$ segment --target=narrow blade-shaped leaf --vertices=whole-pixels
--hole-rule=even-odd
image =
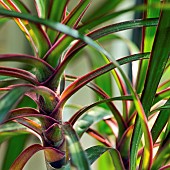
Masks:
[[[153,140],[154,144],[165,126],[169,119],[170,115],[169,109],[167,109],[160,111],[160,112],[151,130]],[[170,105],[170,98],[165,104],[164,106],[169,105]]]
[[[70,160],[73,166],[78,169],[85,170],[90,170],[90,165],[87,158],[85,151],[83,151],[83,149],[75,132],[71,126],[67,123],[64,125],[63,126],[64,132],[66,136],[66,139],[68,144],[68,148],[71,158],[71,160]]]
[[[142,48],[143,52],[150,52],[152,49],[153,44],[156,31],[156,27],[147,27],[149,28],[144,27],[143,29],[144,31]],[[141,92],[144,85],[144,83],[146,76],[148,64],[148,61],[141,61],[140,66],[138,73],[138,79],[136,87],[137,88],[137,92]],[[149,18],[157,18],[159,17],[160,9],[158,8],[159,9],[148,8],[145,12],[146,18],[144,19]],[[155,3],[160,3],[160,1],[158,0],[148,0],[147,3],[147,5],[151,5]]]
[[[99,25],[100,24],[115,18],[119,16],[128,12],[135,11],[144,11],[149,8],[153,9],[153,10],[157,8],[160,9],[160,5],[157,6],[157,7],[153,5],[148,6],[146,5],[141,4],[143,5],[133,6],[129,7],[115,12],[116,11],[111,12],[111,13],[106,15],[102,17],[99,17],[94,19],[89,22],[83,24],[79,29],[82,33],[83,32],[87,30],[90,30]]]
[[[168,163],[170,158],[170,154],[169,156],[170,150],[170,128],[168,127],[170,127],[168,124],[167,129],[167,134],[168,132],[167,136],[165,132],[164,137],[162,141],[161,140],[161,144],[154,158],[153,164],[151,170],[159,169],[161,166],[166,164],[166,162]]]
[[[119,23],[113,24],[97,29],[96,30],[91,32],[88,34],[86,35],[88,36],[94,40],[97,40],[107,35],[111,34],[125,30],[139,28],[144,26],[147,27],[152,27],[157,26],[158,22],[158,19],[154,18],[156,19],[144,19],[146,20],[139,19],[131,21],[127,21]],[[84,42],[81,42],[79,41],[70,49],[69,50],[67,53],[68,57],[72,53],[76,51],[86,45]]]
[[[58,1],[60,0],[56,0],[52,2],[50,3],[52,3],[51,6],[51,10],[49,10],[50,13],[49,16],[48,20],[49,19],[56,22],[61,22],[64,18],[66,7],[69,1],[70,0],[66,0]],[[47,33],[50,39],[52,44],[53,44],[57,36],[58,32],[50,29],[49,30],[48,28]],[[44,9],[45,7],[46,6],[48,5],[44,5]],[[35,0],[38,1],[42,1],[40,0]],[[57,10],[57,14],[56,16],[56,12]],[[49,0],[45,0],[47,1]],[[47,9],[49,9],[48,7]]]
[[[112,96],[112,85],[111,81],[112,82],[110,73],[106,73],[106,74],[102,76],[95,79],[95,84],[96,84],[110,96]],[[105,61],[104,57],[99,53],[97,53],[94,49],[90,48],[89,47],[87,53],[91,55],[94,57],[89,57],[90,62],[91,70],[93,70],[107,63],[107,61]],[[106,108],[108,107],[104,104],[100,105],[105,108]],[[96,100],[98,97],[99,96],[95,96]],[[100,57],[100,61],[99,59],[98,57]]]
[[[79,3],[69,14],[64,20],[62,23],[71,27],[76,28],[85,11],[86,11],[89,5],[92,0],[88,0],[84,1],[79,1]]]
[[[28,135],[24,134],[19,134],[17,135],[17,134],[15,135],[11,138],[10,138],[8,142],[8,146],[6,151],[5,156],[3,163],[2,169],[5,170],[9,170],[10,167],[13,162],[20,153],[21,153],[25,146],[26,142],[28,138]],[[18,143],[19,141],[19,145]]]
[[[133,129],[134,128],[132,124],[124,133],[122,136],[122,137],[117,145],[117,149],[118,149],[123,159],[126,160],[129,158],[130,144],[132,135]]]
[[[36,9],[39,17],[42,18],[46,19],[48,16],[49,11],[50,7],[50,0],[34,0],[36,5]]]
[[[147,149],[151,152],[151,154],[147,155],[148,157],[149,155],[149,161],[152,156],[152,143],[150,139],[148,142],[148,138],[151,139],[150,133],[149,133],[146,119],[143,109],[137,95],[131,85],[131,84],[120,67],[119,66],[117,62],[115,62],[114,58],[105,50],[97,44],[92,41],[92,39],[79,33],[78,31],[71,29],[61,24],[57,23],[54,24],[56,25],[52,25],[55,23],[52,23],[48,21],[48,24],[46,21],[39,18],[24,14],[25,15],[13,12],[0,9],[0,14],[2,14],[8,16],[19,17],[25,19],[27,19],[31,21],[40,23],[46,25],[50,26],[52,28],[56,29],[61,30],[61,32],[65,33],[74,37],[74,38],[78,38],[84,41],[89,45],[96,49],[98,51],[102,53],[106,56],[113,61],[114,65],[117,67],[124,79],[130,90],[133,95],[133,97],[137,111],[138,111],[141,119],[142,125],[144,131],[146,143],[147,143],[146,148]],[[147,160],[147,164],[148,166],[148,162]]]
[[[117,66],[119,67],[117,62],[115,62],[115,61],[106,50],[93,41],[92,39],[86,36],[79,33],[79,32],[64,25],[59,23],[55,23],[35,17],[28,14],[22,14],[15,12],[2,9],[0,9],[0,14],[3,15],[10,17],[17,17],[28,20],[32,22],[39,23],[47,26],[51,28],[59,31],[66,34],[78,39],[80,39],[85,42],[89,45],[96,49],[98,51],[102,53],[106,56],[111,59],[112,58],[113,63]],[[119,69],[120,71],[120,68]]]

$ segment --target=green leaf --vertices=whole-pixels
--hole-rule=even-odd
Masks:
[[[81,77],[71,84],[65,90],[62,94],[61,97],[61,99],[53,112],[55,113],[55,111],[65,103],[67,99],[71,96],[78,90],[88,83],[90,81],[98,76],[103,74],[115,68],[116,67],[113,63],[109,63],[109,64],[99,68],[99,69],[94,70],[94,71],[87,74]],[[137,59],[136,57],[141,57],[146,55],[146,56],[149,54],[138,54],[140,55],[136,55],[129,57],[124,58],[118,62],[120,65],[124,63],[125,62],[127,62],[133,58],[133,57]],[[121,116],[117,115],[119,114],[114,114],[115,117],[119,125],[120,130],[122,126],[123,130],[125,126],[122,120]]]
[[[153,141],[154,144],[165,126],[169,119],[170,115],[169,109],[167,109],[160,111],[160,112],[151,130]],[[170,105],[170,98],[165,104],[164,106]]]
[[[51,0],[34,0],[36,4],[36,6],[37,12],[39,17],[42,18],[46,19],[47,18],[49,13]]]
[[[139,53],[139,49],[137,47],[133,42],[128,39],[124,38],[123,36],[119,36],[114,34],[111,34],[107,35],[98,39],[99,43],[111,43],[116,40],[120,40],[121,42],[125,43],[125,44],[130,52],[130,54],[134,54]],[[112,90],[111,81],[110,74],[106,74],[108,75],[103,75],[103,76],[96,79],[95,80],[96,83],[109,94],[110,94]],[[118,74],[114,74],[117,72],[113,73],[112,73],[115,78],[118,87],[121,94],[122,95],[127,94],[127,91],[124,86],[122,82],[121,82],[119,77]],[[101,56],[100,59],[101,58],[99,61],[98,57],[95,57],[96,53],[98,56],[100,56],[100,54],[97,54],[96,51],[93,50],[95,49],[90,48],[90,52],[88,52],[94,56],[89,59],[93,61],[92,65],[98,65],[98,62],[99,64],[101,60],[105,60],[102,58],[105,56]],[[123,116],[126,121],[128,117],[127,112],[128,114],[127,107],[127,103],[126,101],[122,101],[123,111]],[[93,34],[95,32],[94,30]],[[102,33],[104,30],[103,28],[103,30]],[[110,85],[111,87],[109,87]],[[103,106],[104,108],[104,105]]]
[[[90,163],[91,164],[93,164],[101,155],[107,151],[109,151],[113,162],[114,166],[116,169],[117,170],[125,170],[122,159],[121,158],[119,153],[116,149],[112,148],[110,148],[100,145],[96,146],[94,146],[90,148],[86,149],[87,156]]]
[[[66,122],[63,126],[64,132],[65,133],[68,146],[68,148],[71,158],[71,160],[70,160],[73,166],[78,169],[85,170],[89,170],[91,169],[85,152],[80,144],[79,140],[75,132],[71,126],[67,123]]]
[[[16,85],[12,90],[8,89],[6,90],[10,90],[7,94],[16,89],[20,90],[20,93],[19,92],[18,95],[19,97],[17,98],[17,94],[15,99],[14,97],[14,100],[18,99],[20,97],[19,94],[22,93],[22,89],[25,88],[27,89],[23,92],[24,95],[24,92],[33,92],[40,95],[41,96],[39,100],[39,106],[42,111],[47,114],[51,113],[54,109],[59,100],[58,97],[57,97],[55,92],[48,88],[44,86],[36,86],[38,87],[31,85]],[[2,103],[7,102],[5,101],[9,99],[7,99]],[[34,100],[36,101],[36,97],[35,100],[33,97],[33,101]],[[10,111],[9,109],[7,113]],[[12,92],[11,96],[13,94]]]
[[[66,10],[66,7],[69,1],[68,0],[64,0],[60,1],[58,0],[54,0],[50,3],[52,3],[51,5],[51,9],[48,11],[50,12],[49,17],[48,19],[55,22],[61,22],[62,20],[65,16],[64,17],[65,13],[64,10]],[[53,30],[49,29],[48,28],[47,33],[50,39],[52,44],[53,44],[57,36],[58,32],[57,32]],[[42,1],[40,0],[35,0],[38,1]],[[57,10],[57,14],[56,16],[56,12]],[[45,0],[48,1],[50,0]],[[44,7],[46,6],[45,4]],[[49,9],[48,7],[47,9]],[[43,18],[45,18],[44,16]]]
[[[156,93],[157,88],[164,70],[169,57],[169,50],[170,38],[166,38],[170,36],[169,25],[170,27],[170,20],[166,18],[170,13],[169,9],[162,12],[162,13],[159,24],[158,26],[156,35],[152,50],[150,59],[149,64],[149,66],[145,83],[144,88],[141,99],[144,110],[146,114],[147,117],[152,105],[153,105],[153,101]],[[141,126],[139,118],[136,121],[134,129],[135,129],[133,134],[131,152],[131,169],[135,169],[136,159],[137,152],[140,140],[142,135]],[[164,46],[164,48],[160,48],[160,44]]]
[[[165,104],[165,105],[158,107],[150,112],[150,116],[151,115],[155,112],[165,110],[170,109],[170,104]],[[169,101],[169,100],[168,99],[168,101]]]
[[[110,58],[112,58],[106,51],[93,41],[88,37],[81,34],[79,32],[64,25],[59,23],[55,23],[50,21],[44,20],[40,18],[35,17],[28,14],[21,14],[13,11],[3,10],[5,9],[0,9],[0,14],[3,15],[10,17],[16,17],[28,20],[32,22],[39,23],[47,26],[51,28],[59,31],[66,34],[71,36],[75,38],[81,39],[82,40],[97,50],[105,55]],[[115,64],[117,65],[116,62]],[[56,71],[58,71],[57,69]]]
[[[143,45],[143,52],[150,52],[152,49],[153,44],[156,31],[156,27],[152,27],[148,28],[145,28],[145,32],[143,36],[144,36],[144,41],[142,45]],[[144,83],[146,76],[148,64],[148,61],[141,61],[140,66],[140,70],[142,70],[138,72],[138,78],[137,85],[136,89],[137,87],[137,91],[139,94],[142,90],[144,85]],[[159,9],[148,8],[146,12],[146,18],[155,18],[159,17],[160,9],[158,8]],[[158,0],[148,0],[147,3],[147,5],[151,5],[156,3],[158,4],[161,2]]]
[[[165,137],[161,142],[161,144],[153,160],[153,162],[151,170],[159,169],[162,165],[165,165],[167,161],[169,162],[170,155],[169,157],[170,149],[170,127],[169,130],[167,131],[169,131],[167,135],[165,135]]]
[[[0,27],[2,27],[9,19],[2,17],[0,17]]]
[[[20,86],[22,87],[17,87],[12,89],[3,96],[0,99],[0,123],[1,123],[5,120],[6,120],[8,116],[8,112],[15,107],[20,100],[26,92],[30,90],[32,88],[28,86]]]
[[[145,33],[144,46],[144,52],[148,52],[152,50],[152,46],[154,42],[155,32],[156,34],[156,28],[152,27],[153,28],[146,28]],[[155,9],[151,8],[148,8],[146,12],[146,18],[155,18],[159,17],[160,13],[160,9],[159,8]],[[153,4],[157,4],[155,3],[159,4],[161,2],[158,0],[148,0],[147,5],[151,5],[150,6]]]
[[[0,144],[6,140],[10,139],[11,137],[24,134],[28,134],[29,133],[27,128],[26,128],[22,125],[16,124],[18,123],[10,122],[8,123],[6,123],[2,125],[0,125]]]
[[[2,169],[5,170],[9,170],[11,165],[17,157],[22,151],[25,146],[26,142],[28,138],[28,135],[22,134],[18,135],[20,134],[17,135],[16,133],[16,135],[9,139],[8,144],[7,150],[6,150],[4,159]],[[10,132],[13,133],[15,132]]]
[[[100,105],[98,104],[106,103],[108,106],[110,110],[115,117],[118,122],[119,128],[119,136],[121,136],[126,128],[126,124],[122,117],[120,113],[117,109],[116,106],[110,101],[119,100],[133,100],[132,96],[123,96],[110,98],[105,92],[93,83],[90,83],[86,86],[92,89],[99,97],[105,100],[100,100],[97,102],[93,103],[90,105],[86,106],[79,110],[73,115],[69,121],[73,125],[82,114],[95,106]],[[69,76],[67,74],[67,80],[71,81],[75,80],[75,77]]]
[[[8,76],[1,76],[0,77],[0,88],[2,88],[6,87],[10,85],[19,84],[23,83],[23,81],[19,79]],[[2,80],[1,79],[3,77],[4,77]],[[0,93],[1,95],[1,91]],[[3,91],[2,92],[3,94]]]
[[[29,14],[22,13],[22,14],[17,12],[5,10],[6,9],[0,9],[0,13],[1,15],[5,15],[7,17],[12,17],[19,18],[30,21],[36,23],[42,24],[51,28],[55,30],[59,31],[63,33],[71,36],[77,39],[80,39],[96,49],[97,50],[99,51],[110,58],[112,58],[111,57],[108,52],[101,47],[90,38],[86,36],[81,34],[76,30],[72,29],[67,26],[60,23],[55,23],[51,21],[36,17]]]
[[[109,34],[109,35],[102,37],[99,39],[97,40],[101,43],[114,42],[116,39],[116,41],[118,40],[124,43],[127,47],[131,55],[133,54],[140,53],[140,51],[136,44],[131,40],[120,35],[113,34]]]
[[[65,165],[60,169],[63,170],[70,170],[71,168],[70,164],[69,163]]]
[[[121,170],[125,170],[125,168],[124,168],[120,153],[116,150],[113,149],[109,151],[114,165],[116,169]]]
[[[159,83],[161,78],[167,62],[169,58],[169,51],[168,46],[169,48],[170,39],[166,37],[170,35],[169,27],[170,23],[170,19],[169,21],[166,16],[170,13],[169,9],[165,11],[163,11],[161,16],[159,25],[157,30],[156,37],[151,54],[150,60],[149,63],[150,63],[147,74],[147,78],[145,84],[144,90],[142,94],[142,103],[145,107],[146,112],[147,116],[149,111],[152,105],[155,94]],[[160,48],[160,44],[163,45],[164,48]],[[159,57],[159,61],[157,60]],[[147,102],[148,100],[149,102],[149,103]]]
[[[86,132],[87,129],[92,125],[102,120],[107,117],[107,118],[112,117],[112,113],[111,112],[100,107],[96,107],[86,113],[82,116],[81,117],[80,119],[75,122],[74,128],[76,132],[79,136],[80,137],[82,136],[84,132]]]
[[[163,166],[158,170],[169,170],[170,168],[170,164],[168,165]]]
[[[91,165],[103,154],[110,149],[112,148],[107,148],[107,147],[100,145],[96,145],[98,146],[94,146],[87,149],[85,151],[87,155],[89,162]]]
[[[143,130],[144,134],[145,145],[144,150],[142,162],[143,169],[149,169],[151,165],[153,153],[153,143],[151,133],[150,133],[148,124],[146,115],[145,114],[145,113],[139,98],[137,94],[131,89],[131,86],[129,86],[129,88],[133,97],[133,99],[138,115],[140,124],[140,128]],[[133,147],[134,147],[133,144],[135,143],[132,143],[132,146],[130,152],[131,157],[130,167],[131,169],[135,169],[136,160],[136,156],[132,155],[132,152],[134,152]],[[134,128],[137,132],[138,129],[136,129],[137,127],[138,126],[134,126]],[[141,140],[139,139],[134,137],[135,138],[136,140]],[[132,161],[133,163],[133,164],[131,163]],[[136,141],[138,142],[140,141]]]

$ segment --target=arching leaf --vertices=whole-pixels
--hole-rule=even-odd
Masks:
[[[123,162],[118,151],[116,149],[107,147],[100,145],[96,146],[94,146],[90,148],[86,149],[87,156],[89,160],[90,164],[94,164],[92,163],[94,162],[104,153],[108,151],[109,151],[110,154],[115,168],[117,170],[125,170],[125,168],[123,164]]]
[[[44,81],[51,75],[54,70],[53,69],[49,64],[45,62],[41,59],[36,58],[32,56],[23,54],[0,54],[0,61],[7,62],[11,61],[15,62],[19,62],[23,63],[27,65],[31,65],[34,68],[36,68],[35,75],[36,73],[37,78],[40,82]]]
[[[104,109],[99,107],[97,107],[93,108],[93,109],[89,111],[85,114],[78,120],[75,123],[74,128],[76,132],[79,136],[80,137],[82,136],[84,132],[86,132],[87,129],[92,125],[104,119],[112,117],[112,115],[110,111]]]

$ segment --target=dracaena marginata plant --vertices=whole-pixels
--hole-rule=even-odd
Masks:
[[[112,162],[107,164],[108,158],[104,158],[98,169],[110,169],[123,170],[128,169],[132,170],[139,169],[149,170],[166,169],[170,168],[169,154],[170,126],[169,122],[170,108],[170,80],[168,75],[170,72],[170,62],[169,58],[170,46],[170,19],[169,0],[160,2],[157,0],[146,0],[143,5],[129,7],[115,12],[116,7],[123,1],[119,0],[112,0],[102,1],[101,5],[95,6],[96,0],[80,0],[75,4],[73,8],[67,6],[73,1],[65,0],[34,0],[32,5],[35,5],[36,12],[32,13],[24,2],[19,0],[0,0],[0,23],[3,24],[12,19],[18,26],[25,36],[32,47],[33,55],[25,54],[0,54],[0,62],[6,63],[6,66],[0,65],[0,90],[1,94],[0,99],[0,144],[9,139],[8,147],[9,149],[1,169],[21,170],[32,156],[39,151],[43,150],[47,169],[70,169],[75,168],[81,170],[86,170],[91,169],[91,165],[103,154],[107,152],[106,156],[110,155]],[[78,110],[69,118],[63,121],[64,109],[67,105],[68,99],[85,86],[94,93],[96,100],[89,105],[79,107],[74,106]],[[88,60],[90,71],[82,76],[78,77],[74,75],[65,74],[68,66],[74,67],[74,63],[70,62],[72,59],[81,58],[84,50]],[[127,46],[131,55],[115,60],[109,49],[107,52],[103,47],[104,44],[109,43],[116,40],[123,41]],[[136,52],[136,48],[134,42],[114,33],[121,31],[136,28],[141,28],[141,49]],[[113,19],[127,12],[140,10],[144,16],[140,19],[113,23]],[[90,146],[87,150],[82,147],[80,140],[85,132],[99,142],[94,146]],[[23,150],[23,147],[27,134],[32,134],[40,139],[41,144],[34,144]],[[138,73],[131,82],[122,69],[121,65],[131,63],[132,75]],[[113,95],[114,86],[118,86],[119,94]],[[119,101],[122,105],[122,109],[118,108],[114,101]],[[14,159],[11,165],[9,160],[10,155]],[[20,62],[19,66],[14,65],[15,62]],[[89,14],[88,11],[92,4],[93,6]],[[112,23],[105,22],[112,19]],[[98,125],[94,131],[94,124]],[[117,84],[112,84],[113,79]],[[84,99],[81,95],[79,99]]]

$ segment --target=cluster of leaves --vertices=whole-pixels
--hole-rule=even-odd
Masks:
[[[3,23],[10,19],[14,20],[25,36],[28,40],[33,50],[34,55],[20,54],[0,54],[0,61],[7,62],[21,62],[21,68],[7,67],[0,66],[0,90],[1,94],[0,101],[0,142],[11,139],[17,140],[18,135],[23,135],[31,133],[38,137],[42,143],[32,145],[23,151],[15,160],[11,166],[11,170],[16,169],[22,169],[32,155],[43,149],[48,169],[58,168],[69,169],[73,167],[83,170],[89,170],[92,163],[107,151],[109,152],[113,163],[112,167],[118,170],[129,169],[133,170],[139,167],[139,169],[167,169],[170,167],[169,162],[169,155],[170,149],[169,144],[170,126],[169,121],[170,109],[170,80],[165,76],[169,71],[170,20],[167,16],[170,15],[168,0],[162,4],[156,0],[147,0],[145,5],[131,7],[117,12],[113,10],[123,1],[119,0],[106,0],[99,6],[93,9],[93,13],[84,17],[92,3],[91,0],[80,0],[72,10],[68,10],[69,0],[34,0],[36,11],[36,15],[33,16],[31,12],[23,2],[18,0],[0,0],[0,16],[1,14],[0,22]],[[87,106],[83,106],[75,112],[71,118],[65,122],[63,120],[63,110],[68,99],[85,86],[92,90],[100,100]],[[65,74],[66,69],[72,59],[81,55],[79,51],[88,45],[88,57],[93,69],[94,70],[80,77]],[[116,60],[102,47],[99,44],[110,41],[110,39],[119,39],[128,45],[131,55]],[[143,28],[142,35],[141,52],[133,54],[134,45],[131,41],[115,35],[114,33],[125,30],[135,28]],[[143,19],[117,23],[94,29],[107,21],[127,12],[136,10],[145,10]],[[129,81],[120,65],[139,60],[138,74],[135,83]],[[80,139],[84,133],[87,133],[99,141],[102,145],[93,146],[85,150],[81,146]],[[120,96],[113,97],[111,78],[115,80],[120,92]],[[104,128],[111,131],[97,131],[92,128],[92,125],[99,122],[104,122]],[[112,101],[121,101],[123,108],[121,112]],[[152,154],[156,148],[156,155]],[[67,87],[66,82],[71,82]],[[151,121],[153,125],[149,126]],[[113,139],[109,137],[114,135]],[[25,137],[21,140],[25,141]],[[100,79],[98,77],[102,75]]]

